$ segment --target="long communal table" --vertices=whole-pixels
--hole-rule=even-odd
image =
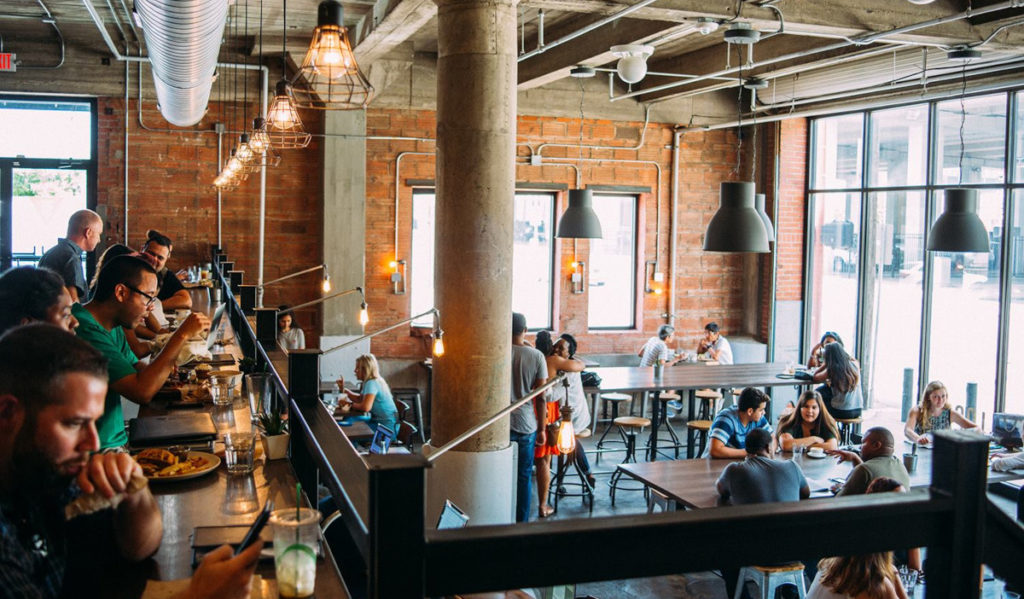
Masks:
[[[694,391],[705,388],[718,389],[730,388],[763,387],[770,389],[776,386],[810,385],[810,381],[803,381],[784,375],[787,363],[767,363],[737,364],[726,365],[697,363],[683,363],[664,368],[661,377],[654,377],[654,367],[600,367],[588,370],[597,374],[601,379],[600,387],[588,387],[584,390],[592,395],[608,392],[638,393],[657,392],[671,390],[685,392],[688,397],[690,414],[694,413]],[[661,401],[653,401],[651,440],[649,444],[649,461],[657,460],[657,434],[661,419]]]

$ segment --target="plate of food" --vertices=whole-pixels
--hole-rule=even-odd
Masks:
[[[134,457],[140,465],[146,477],[151,481],[186,480],[199,477],[213,471],[220,465],[221,461],[219,457],[213,454],[205,452],[156,448],[150,448],[142,451]]]

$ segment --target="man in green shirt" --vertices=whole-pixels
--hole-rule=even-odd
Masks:
[[[150,311],[158,293],[157,276],[152,266],[138,257],[123,255],[114,258],[104,265],[97,278],[91,301],[83,305],[77,303],[73,308],[73,313],[80,323],[76,333],[107,357],[110,383],[106,396],[103,415],[96,422],[101,448],[117,447],[128,443],[120,397],[141,404],[148,403],[165,382],[173,370],[176,356],[189,339],[209,327],[209,320],[202,314],[192,313],[170,338],[161,352],[143,367],[129,347],[125,337],[125,330],[138,326]]]

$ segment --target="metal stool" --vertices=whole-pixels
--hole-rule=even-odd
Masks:
[[[799,598],[804,598],[807,594],[804,585],[804,565],[798,561],[794,563],[778,566],[753,566],[743,567],[740,571],[736,589],[733,599],[741,599],[746,581],[751,580],[757,584],[761,592],[760,597],[764,599],[774,599],[778,588],[789,583],[797,588]]]
[[[592,436],[590,429],[584,429],[576,434],[576,445],[572,453],[568,455],[558,455],[556,474],[553,483],[554,492],[549,494],[554,496],[554,508],[557,513],[559,500],[562,497],[582,497],[584,505],[588,505],[591,514],[593,510],[594,500],[593,487],[579,469],[577,462],[577,452],[585,452],[580,440]],[[568,492],[565,487],[575,487],[580,486],[579,492]],[[567,473],[571,479],[568,483],[564,480]]]
[[[414,417],[421,445],[425,443],[425,434],[421,396],[419,390],[415,388],[396,388],[391,389],[393,398],[397,400],[402,400],[410,402],[414,411]]]
[[[682,445],[681,441],[677,433],[672,426],[668,417],[668,402],[680,400],[680,396],[673,392],[664,392],[658,395],[657,400],[661,402],[660,418],[658,420],[659,432],[658,442],[662,441],[660,435],[662,431],[667,431],[670,438],[671,444],[664,446],[666,448],[673,448],[675,460],[679,458],[679,450]],[[655,439],[653,435],[647,440],[647,447],[650,448]]]
[[[707,437],[712,424],[711,420],[693,420],[686,423],[688,440],[687,445],[687,458],[690,459],[694,457],[692,452],[696,434],[700,433],[700,448],[698,453],[698,457],[704,454]]]
[[[699,419],[713,419],[717,406],[717,402],[723,398],[722,394],[718,391],[711,389],[700,389],[694,392],[694,396],[701,401],[698,416]]]
[[[836,419],[839,429],[840,435],[840,443],[843,445],[850,445],[852,440],[852,435],[854,427],[858,427],[864,421],[861,417],[838,419]]]
[[[648,508],[647,513],[653,513],[655,508],[659,508],[664,512],[672,512],[677,511],[677,506],[676,502],[657,490],[652,488],[650,491],[648,498]]]
[[[598,442],[595,450],[597,463],[600,463],[601,454],[605,451],[604,446],[605,443],[617,443],[621,442],[624,446],[629,444],[622,428],[615,423],[619,418],[619,404],[632,400],[632,396],[622,393],[605,393],[600,395],[602,403],[603,409],[607,409],[607,404],[610,403],[612,408],[612,422],[605,430]],[[618,431],[620,439],[605,440],[609,433],[613,428]]]
[[[612,423],[620,427],[620,433],[623,428],[627,430],[624,434],[627,443],[626,448],[626,456],[621,464],[636,463],[636,440],[639,431],[646,427],[651,425],[651,420],[645,417],[626,416],[617,418]],[[610,490],[611,502],[614,507],[615,501],[615,493],[621,481],[622,472],[620,469],[616,469],[612,476],[610,483]],[[622,490],[633,490],[646,492],[648,487],[645,484],[638,487],[621,487]]]

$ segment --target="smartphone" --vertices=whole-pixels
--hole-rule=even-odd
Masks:
[[[268,499],[262,511],[261,511],[252,525],[248,530],[241,542],[234,552],[236,556],[253,544],[259,538],[262,531],[269,519],[273,506],[273,502]]]

